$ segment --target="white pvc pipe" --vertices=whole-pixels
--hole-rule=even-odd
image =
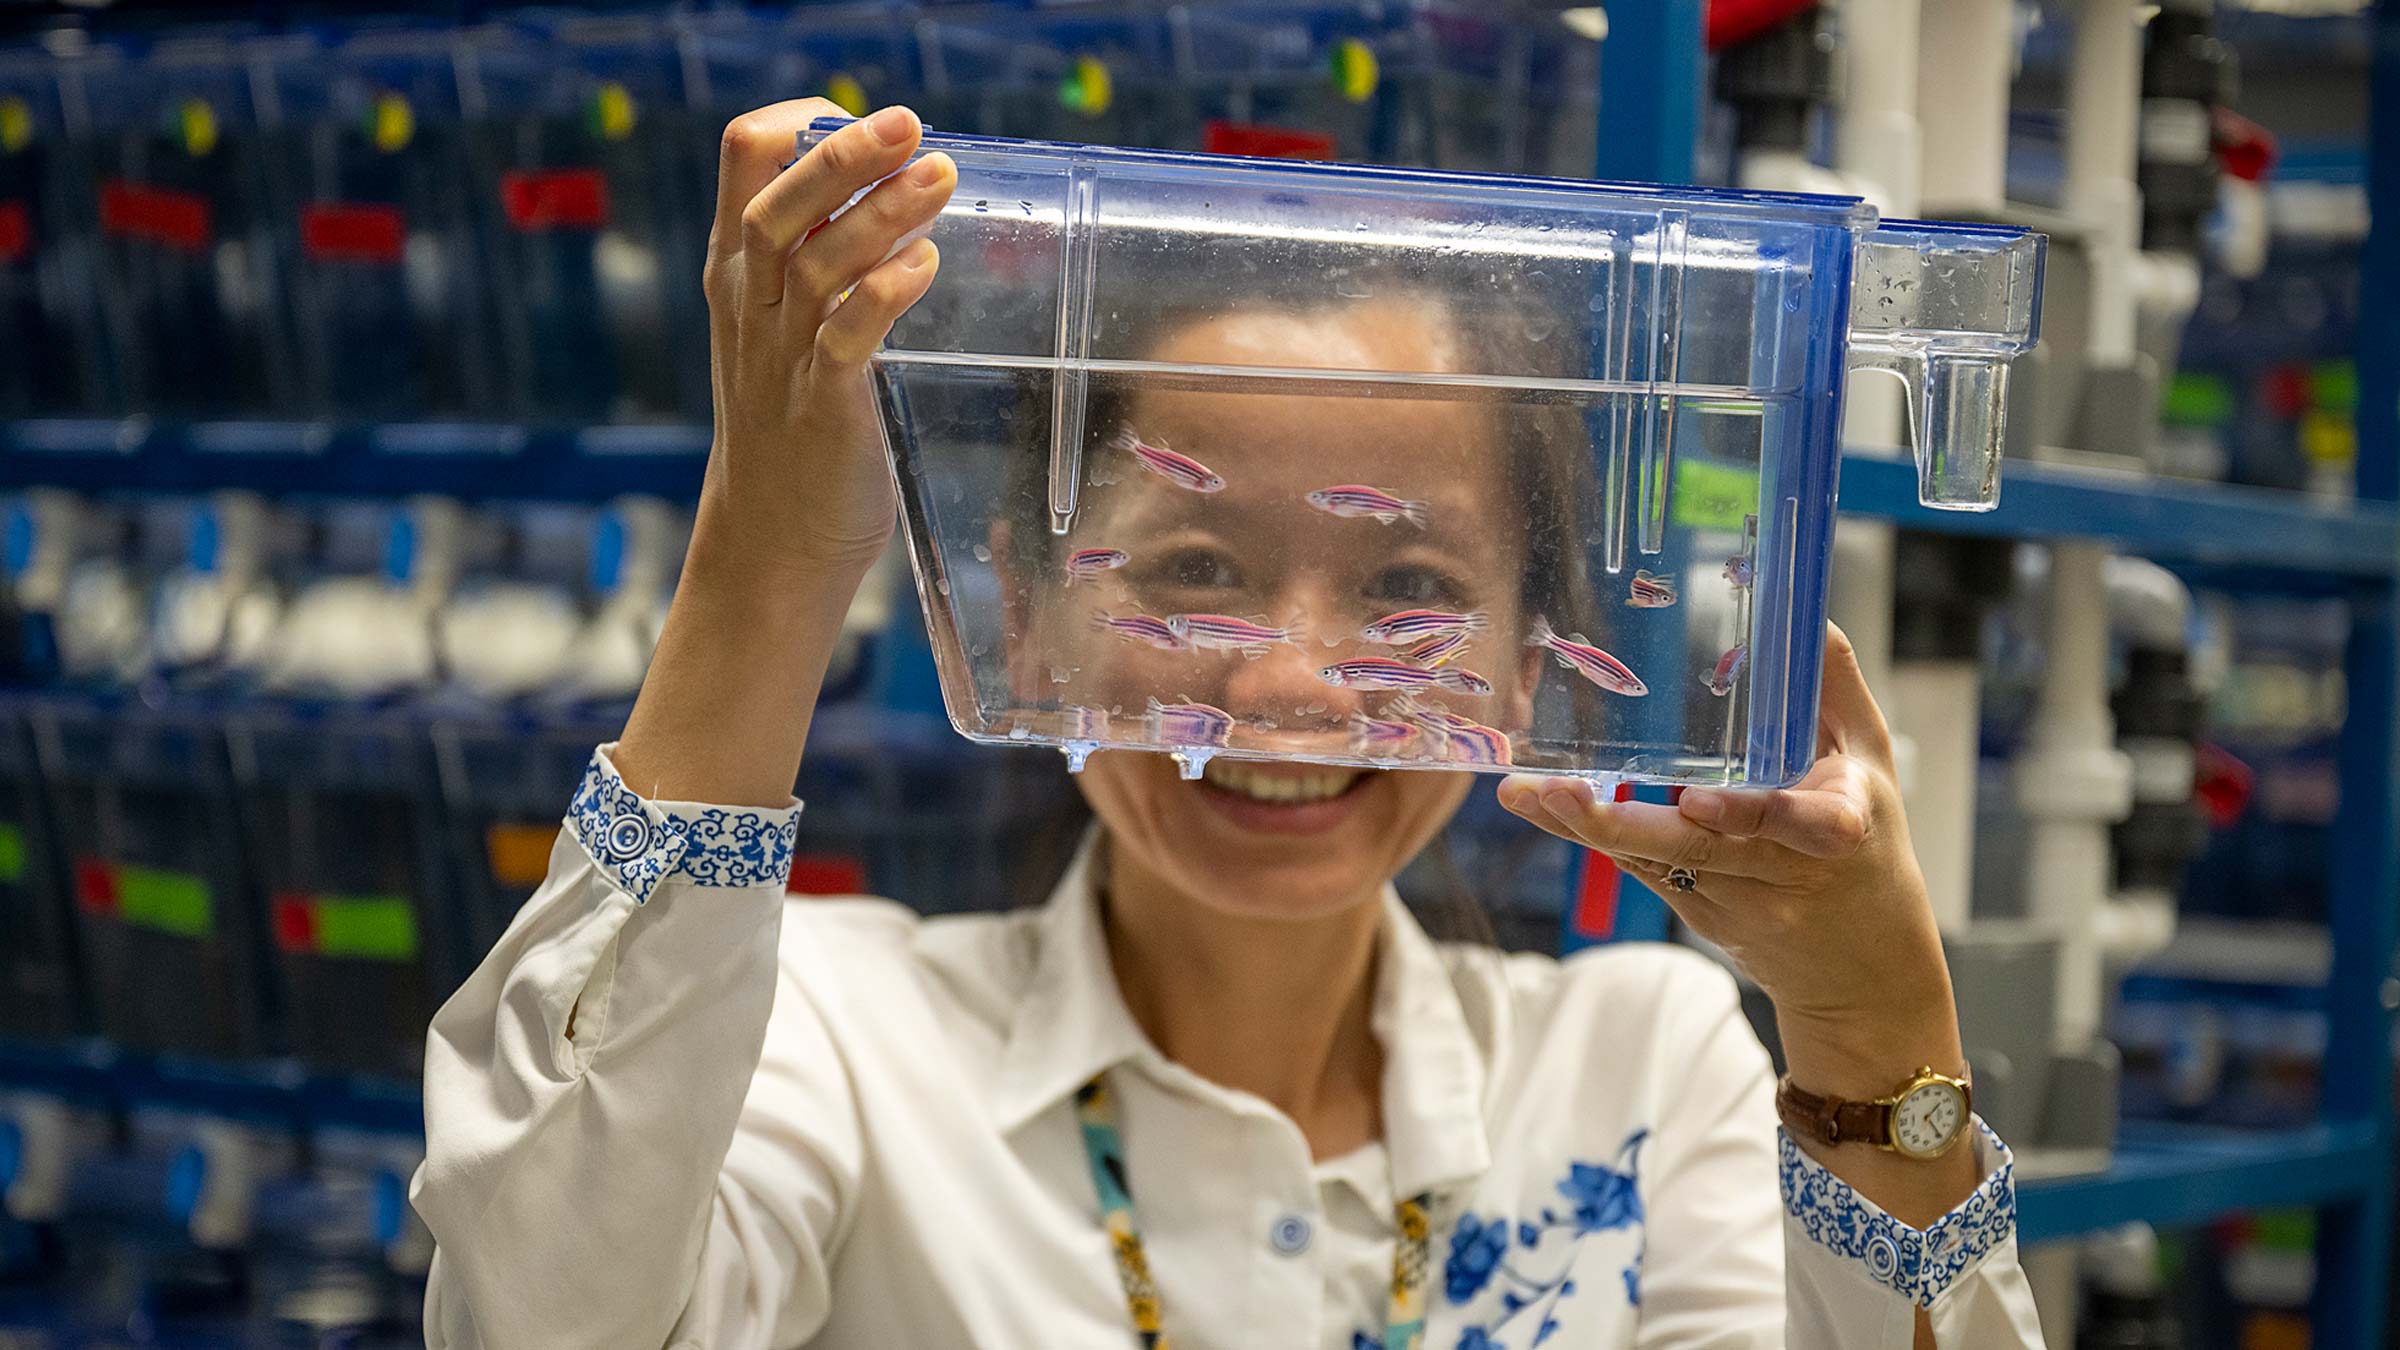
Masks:
[[[2063,1052],[2080,1053],[2100,1034],[2104,968],[2098,918],[2109,897],[2113,878],[2109,829],[2131,806],[2131,767],[2115,745],[2114,720],[2107,703],[2108,608],[2103,584],[2105,551],[2087,542],[2060,542],[2050,548],[2044,681],[2026,744],[2011,772],[2014,797],[2029,822],[2025,890],[2029,915],[2057,936],[2061,945],[2055,1045]]]
[[[2130,364],[2136,353],[2140,200],[2136,181],[2141,65],[2140,32],[2134,0],[2083,0],[2078,15],[2067,87],[2064,208],[2092,228],[2091,316],[2084,359],[2102,368]]]
[[[2009,97],[2016,50],[2014,0],[1940,0],[1923,8],[1922,37],[1915,50],[1918,118],[1923,136],[1921,199],[1925,210],[1947,215],[1997,216],[2005,200]]]
[[[1912,841],[1926,883],[1935,916],[1945,933],[1964,928],[1970,916],[1979,742],[1980,667],[1973,661],[1904,661],[1894,664],[1885,708],[1893,724],[1907,727],[1916,747],[1913,780],[1904,791]]]

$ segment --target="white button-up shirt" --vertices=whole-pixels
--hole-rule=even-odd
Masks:
[[[1676,947],[1626,944],[1559,960],[1434,943],[1388,894],[1372,1016],[1386,1059],[1381,1142],[1318,1162],[1294,1122],[1261,1099],[1202,1080],[1152,1048],[1119,997],[1087,864],[1079,860],[1041,910],[924,920],[890,901],[785,900],[796,808],[763,811],[646,801],[619,780],[602,750],[574,799],[545,884],[432,1026],[426,1072],[428,1154],[412,1196],[439,1243],[426,1312],[431,1347],[924,1347],[1123,1350],[1135,1342],[1073,1111],[1073,1090],[1105,1070],[1118,1096],[1132,1194],[1176,1350],[1376,1346],[1383,1334],[1399,1197],[1435,1194],[1425,1350],[1569,1347],[1907,1348],[1922,1305],[1942,1346],[1997,1350],[2042,1344],[2016,1252],[2009,1154],[1980,1124],[1975,1144],[1987,1179],[1968,1202],[1924,1232],[1899,1224],[1777,1134],[1769,1063],[1720,967]]]

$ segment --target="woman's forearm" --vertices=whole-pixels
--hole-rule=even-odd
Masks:
[[[697,525],[676,598],[614,759],[627,784],[647,797],[773,808],[789,801],[815,704],[838,643],[846,611],[872,560],[807,562],[777,559],[762,568],[762,560],[737,545],[737,532],[713,531],[705,509]]]

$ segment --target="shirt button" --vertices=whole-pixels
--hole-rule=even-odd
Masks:
[[[1284,1256],[1297,1256],[1307,1249],[1313,1237],[1313,1227],[1306,1218],[1296,1215],[1287,1215],[1275,1221],[1269,1232],[1270,1242],[1275,1251]]]

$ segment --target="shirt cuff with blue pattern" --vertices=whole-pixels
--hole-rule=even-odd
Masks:
[[[791,869],[800,803],[777,809],[737,808],[647,800],[627,786],[612,762],[613,743],[600,745],[571,801],[564,823],[587,854],[637,905],[646,904],[663,881],[676,877],[707,887],[785,886]]]
[[[2015,1233],[2017,1212],[2012,1153],[1980,1117],[1974,1119],[1970,1138],[1984,1179],[1968,1199],[1926,1229],[1914,1229],[1888,1214],[1799,1148],[1787,1132],[1780,1132],[1781,1186],[1785,1209],[1812,1241],[1839,1257],[1859,1262],[1870,1279],[1929,1309]]]

